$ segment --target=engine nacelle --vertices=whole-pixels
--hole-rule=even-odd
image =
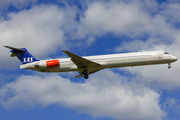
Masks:
[[[58,59],[54,60],[46,61],[46,64],[47,68],[52,67],[60,66],[59,65],[59,60]]]
[[[45,67],[43,68],[47,67],[47,68],[59,66],[59,60],[57,59],[55,60],[50,60],[44,61],[40,61],[38,66],[41,67]]]

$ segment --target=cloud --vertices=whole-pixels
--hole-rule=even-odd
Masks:
[[[180,109],[180,103],[179,105],[180,101],[180,100],[173,98],[172,99],[168,98],[167,97],[165,104],[164,102],[164,106],[166,109],[170,109],[168,108],[173,109],[174,109],[174,112],[175,110],[178,114],[178,112]],[[176,111],[177,109],[178,111]]]
[[[162,14],[166,20],[166,21],[171,23],[174,24],[180,23],[180,17],[178,13],[180,12],[180,4],[178,3],[174,3],[176,4],[167,4],[163,6],[164,8],[164,10],[159,13]]]
[[[80,14],[80,18],[77,30],[73,33],[74,39],[87,39],[88,43],[92,44],[92,40],[88,38],[93,38],[93,42],[95,42],[99,36],[103,36],[104,34],[111,33],[117,37],[117,38],[121,38],[124,43],[116,47],[116,52],[121,52],[121,50],[131,51],[126,49],[128,49],[128,45],[133,41],[136,43],[140,43],[141,46],[139,48],[139,44],[130,44],[133,46],[131,50],[153,50],[156,46],[165,44],[166,45],[172,44],[174,42],[179,38],[179,30],[175,26],[174,22],[169,23],[169,20],[178,22],[178,4],[174,4],[170,5],[166,3],[166,4],[161,5],[156,2],[152,0],[144,1],[121,1],[98,1],[88,2],[87,6],[87,10]],[[124,36],[130,38],[123,40]]]
[[[172,3],[179,3],[179,0],[167,0],[167,2]]]
[[[127,2],[123,1],[112,1],[114,2],[97,1],[82,3],[83,4],[87,4],[87,9],[80,13],[77,8],[73,6],[66,5],[65,7],[61,8],[55,5],[44,5],[34,6],[32,9],[20,11],[21,12],[8,14],[8,21],[1,19],[0,28],[0,45],[10,45],[16,47],[26,47],[34,56],[42,58],[42,57],[46,57],[54,52],[60,48],[60,50],[69,47],[81,47],[87,44],[86,47],[90,47],[92,43],[96,41],[97,36],[101,36],[107,33],[112,33],[118,37],[127,36],[130,38],[135,38],[134,44],[128,41],[116,47],[116,52],[120,52],[122,50],[127,50],[130,43],[131,47],[131,51],[135,51],[139,48],[138,43],[142,46],[141,50],[143,49],[147,50],[147,47],[153,47],[154,49],[154,44],[166,44],[175,39],[175,38],[179,38],[177,29],[175,32],[171,27],[171,25],[167,24],[165,19],[162,15],[166,13],[162,12],[161,14],[155,14],[155,16],[151,16],[151,14],[156,12],[158,7],[157,2],[149,0],[145,2],[131,1]],[[0,48],[0,52],[2,56],[1,63],[5,63],[5,61],[10,64],[8,66],[11,67],[19,60],[13,62],[9,55],[9,51],[4,49],[5,48]],[[139,43],[137,38],[145,36],[145,34],[153,36],[145,40],[141,40]],[[6,68],[7,66],[6,64],[2,64],[2,68]],[[79,15],[79,21],[77,21],[77,15]]]
[[[132,52],[143,50],[149,50],[150,49],[158,43],[158,41],[161,41],[158,39],[154,39],[152,38],[146,41],[140,40],[135,40],[121,43],[121,45],[116,47],[115,50],[117,52],[127,51]]]
[[[53,104],[58,104],[61,106],[65,106],[78,111],[81,113],[86,113],[91,115],[94,117],[99,117],[106,116],[118,119],[144,119],[142,120],[159,119],[166,114],[160,109],[159,100],[160,94],[153,90],[149,88],[143,87],[142,85],[136,84],[131,85],[130,83],[125,82],[127,78],[114,73],[109,70],[105,70],[96,75],[92,76],[89,80],[84,83],[73,83],[68,79],[63,78],[57,75],[50,75],[38,76],[40,75],[32,76],[22,76],[18,77],[15,81],[7,84],[0,88],[0,104],[8,109],[17,108],[30,108],[37,105],[47,106]],[[131,115],[128,114],[131,113]]]
[[[142,36],[144,36],[144,34],[153,34],[162,33],[166,32],[167,29],[161,29],[168,27],[165,23],[165,22],[160,15],[159,15],[152,17],[151,14],[153,13],[152,9],[156,11],[158,7],[156,2],[154,1],[148,1],[144,2],[140,1],[141,2],[135,1],[126,2],[122,1],[117,1],[105,2],[99,1],[97,2],[92,2],[90,5],[89,3],[87,9],[81,17],[80,21],[80,25],[78,29],[77,35],[80,37],[85,37],[86,35],[99,36],[100,36],[109,32],[113,33],[114,35],[121,36],[125,35],[132,38]]]
[[[163,107],[164,111],[168,113],[167,116],[167,118],[174,119],[178,119],[180,117],[179,112],[180,114],[180,100],[179,99],[171,98],[166,98],[166,100],[164,104],[163,103]],[[173,117],[172,115],[173,113]]]
[[[5,20],[1,19],[0,28],[0,40],[1,38],[0,45],[1,45],[0,50],[1,58],[0,62],[4,64],[1,64],[2,68],[7,66],[7,65],[3,63],[9,63],[10,68],[14,63],[11,64],[9,56],[10,55],[9,50],[6,49],[1,46],[6,45],[7,45],[19,48],[26,47],[34,56],[38,57],[42,57],[46,56],[46,57],[51,53],[56,52],[57,48],[59,49],[57,50],[62,50],[63,48],[67,48],[65,34],[65,32],[73,26],[75,17],[76,17],[76,9],[73,7],[59,8],[58,6],[54,5],[41,5],[39,6],[34,6],[32,9],[28,10],[24,10],[17,13],[12,13],[8,15],[8,20]],[[11,61],[13,61],[12,58]]]
[[[30,4],[33,4],[37,2],[39,0],[1,0],[0,3],[0,10],[7,10],[10,5],[11,5],[18,9],[23,9],[21,8],[26,7]]]
[[[179,61],[175,61],[177,62],[171,64],[172,68],[170,69],[168,69],[168,65],[166,64],[159,65],[143,66],[139,66],[131,68],[129,67],[125,68],[121,68],[120,71],[123,70],[124,70],[130,73],[128,74],[134,75],[131,78],[131,80],[138,81],[143,84],[147,86],[150,86],[158,90],[166,89],[171,90],[175,90],[179,88],[180,87],[180,83],[179,78],[180,77],[178,73],[179,73],[179,67],[180,63]]]
[[[82,46],[87,42],[89,47],[93,42],[97,41],[97,37],[102,36],[107,33],[111,33],[118,38],[122,38],[127,35],[130,40],[128,40],[115,47],[116,52],[127,51],[152,50],[166,50],[180,58],[179,48],[180,38],[179,29],[176,25],[179,21],[178,10],[179,4],[166,4],[161,6],[163,10],[158,12],[160,6],[154,0],[140,1],[130,1],[99,1],[87,2],[87,9],[83,9],[83,12],[78,11],[76,7],[66,5],[65,7],[61,8],[55,5],[45,5],[35,6],[30,9],[8,14],[7,20],[0,18],[0,45],[8,45],[16,47],[26,47],[31,53],[37,57],[46,57],[51,54],[60,49],[73,47]],[[160,93],[150,88],[152,87],[158,90],[165,89],[175,89],[180,86],[179,77],[179,67],[180,63],[178,61],[172,64],[171,70],[167,69],[167,65],[155,66],[136,67],[132,69],[126,68],[120,68],[131,75],[129,78],[116,74],[109,70],[103,70],[93,75],[84,83],[72,83],[70,79],[64,78],[58,75],[44,75],[24,76],[16,77],[15,81],[4,84],[5,78],[1,73],[0,78],[2,85],[0,91],[0,104],[8,109],[19,108],[28,109],[37,105],[45,107],[52,104],[56,104],[74,109],[82,113],[86,113],[96,117],[106,116],[118,119],[151,119],[161,119],[161,117],[166,115],[159,104]],[[13,60],[8,56],[10,55],[9,50],[0,47],[0,51],[1,57],[0,61],[1,69],[7,67],[11,68],[18,60]],[[173,106],[177,100],[167,100],[168,106]],[[23,3],[24,4],[19,6],[22,7],[27,4]],[[7,2],[3,5],[11,3]],[[79,17],[77,21],[77,13]]]
[[[179,48],[180,44],[180,32],[177,24],[179,24],[179,17],[176,13],[178,11],[177,7],[178,9],[179,4],[166,4],[161,12],[159,12],[155,15],[159,16],[161,16],[162,21],[166,21],[164,23],[164,27],[157,25],[158,30],[159,28],[163,29],[155,35],[152,34],[151,36],[141,39],[129,40],[122,43],[118,46],[115,49],[116,52],[128,51],[132,52],[135,51],[139,51],[146,50],[144,51],[155,50],[162,50],[167,51],[171,54],[176,56],[180,58]],[[136,67],[132,69],[128,68],[124,68],[124,70],[126,70],[130,72],[132,74],[137,76],[134,79],[148,86],[154,87],[157,89],[176,89],[180,86],[179,77],[180,77],[178,73],[180,64],[179,60],[171,64],[172,66],[171,70],[167,69],[167,65],[156,65],[152,66]],[[173,10],[174,12],[175,14],[173,14]],[[160,73],[157,71],[161,71]]]
[[[142,19],[143,22],[141,23],[144,23],[142,27],[143,28],[147,31],[145,34],[143,33],[138,29],[132,29],[134,30],[138,33],[142,35],[141,37],[135,36],[135,40],[130,39],[130,40],[125,41],[115,48],[116,53],[117,52],[128,51],[153,50],[161,50],[158,48],[164,48],[164,50],[168,49],[169,50],[175,52],[175,47],[178,51],[177,46],[180,45],[180,39],[179,41],[180,36],[179,23],[180,17],[178,13],[179,13],[179,4],[172,4],[164,3],[163,5],[160,5],[158,6],[162,9],[152,15],[147,12],[142,12],[147,16],[149,16],[145,19]],[[151,26],[152,29],[147,29],[149,28],[145,26]],[[169,48],[173,48],[173,49],[169,49]],[[140,14],[140,13],[141,12],[137,13]]]
[[[95,2],[89,5],[84,17],[82,17],[83,24],[89,28],[87,32],[95,35],[102,35],[106,33],[111,32],[116,35],[120,38],[123,36],[127,36],[129,39],[122,40],[119,45],[116,46],[114,50],[117,52],[122,52],[126,51],[131,52],[139,51],[162,50],[167,51],[171,54],[176,56],[180,58],[179,48],[180,44],[179,15],[179,4],[173,4],[165,3],[161,5],[157,5],[156,1],[146,1],[151,3],[149,8],[152,9],[151,5],[154,4],[155,11],[150,11],[144,7],[148,5],[142,2],[133,1],[127,2],[120,1],[110,2],[111,3],[103,2]],[[130,68],[121,68],[120,71],[124,70],[137,77],[131,78],[148,86],[154,87],[157,89],[177,89],[180,85],[179,79],[180,77],[178,73],[179,69],[180,62],[176,61],[175,63],[172,63],[172,69],[167,69],[167,65],[159,65],[149,66]],[[160,73],[157,71],[161,71]],[[157,8],[160,7],[161,9]]]
[[[179,70],[180,62],[179,60],[171,64],[172,68],[170,69],[168,69],[168,65],[167,64],[148,66],[140,66],[132,68],[120,68],[120,72],[122,70],[124,70],[128,72],[133,75],[132,78],[133,80],[138,81],[141,83],[142,83],[147,86],[150,86],[159,90],[164,89],[172,90],[176,90],[180,86],[179,77],[180,79]],[[135,40],[127,42],[124,42],[120,47],[116,47],[115,51],[139,51],[146,50],[144,51],[157,50],[163,50],[168,52],[172,55],[174,55],[179,58],[180,58],[179,47],[179,36],[177,35],[173,35],[174,39],[171,44],[163,44],[159,41],[163,41],[161,39],[155,38],[150,38],[146,41],[139,40]],[[178,34],[178,32],[175,32],[175,34]]]

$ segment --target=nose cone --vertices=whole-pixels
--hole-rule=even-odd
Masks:
[[[171,56],[171,60],[173,61],[177,61],[179,59],[175,56]]]

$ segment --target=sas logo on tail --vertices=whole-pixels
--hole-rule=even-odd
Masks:
[[[27,63],[32,62],[33,62],[33,58],[35,57],[30,57],[26,58],[26,56],[23,61],[23,63],[29,62]]]

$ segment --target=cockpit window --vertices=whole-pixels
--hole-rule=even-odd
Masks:
[[[170,54],[168,52],[164,52],[164,54]]]

